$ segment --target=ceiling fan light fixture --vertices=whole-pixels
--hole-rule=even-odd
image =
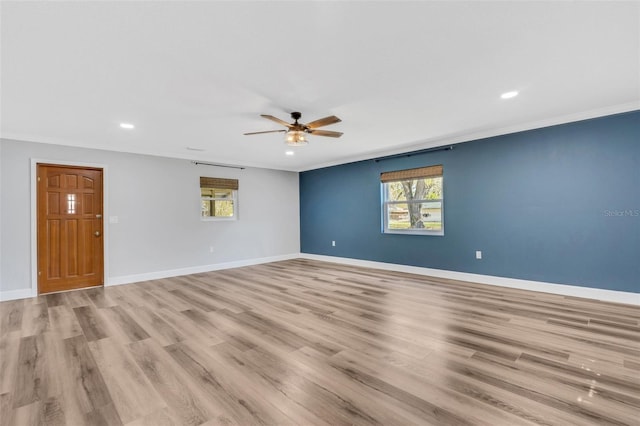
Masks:
[[[292,146],[300,146],[308,144],[307,134],[303,131],[291,130],[285,133],[285,141],[287,145]]]

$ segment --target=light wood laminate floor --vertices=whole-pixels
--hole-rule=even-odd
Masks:
[[[640,308],[632,306],[444,280],[300,259],[127,285],[63,293],[0,303],[0,424],[9,425],[317,425],[640,425]]]

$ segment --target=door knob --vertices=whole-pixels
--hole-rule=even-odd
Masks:
[[[94,235],[97,237],[101,236],[100,235],[100,231],[95,231]]]

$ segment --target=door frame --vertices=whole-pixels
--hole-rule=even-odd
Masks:
[[[31,158],[31,195],[30,211],[31,231],[30,241],[31,249],[31,297],[38,297],[38,263],[37,228],[37,164],[94,168],[102,170],[103,200],[102,198],[103,208],[103,285],[105,288],[108,284],[108,260],[109,234],[108,230],[109,224],[108,207],[108,176],[106,164],[58,160],[53,159]]]

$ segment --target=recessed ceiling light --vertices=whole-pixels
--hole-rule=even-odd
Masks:
[[[120,123],[120,127],[124,129],[134,129],[135,126],[133,124],[127,123]]]
[[[508,99],[516,97],[519,93],[518,91],[510,91],[502,94],[501,97],[503,99]]]
[[[286,150],[285,155],[289,156],[293,156],[295,154],[294,151],[289,151],[291,150],[287,151]]]

